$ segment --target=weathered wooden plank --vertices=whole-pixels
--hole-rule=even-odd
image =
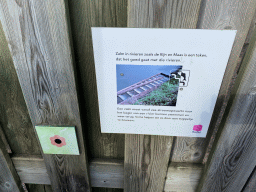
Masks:
[[[139,135],[127,135],[125,137],[125,164],[124,191],[162,191],[164,188],[164,183],[171,151],[173,139],[172,137],[149,136]],[[135,27],[146,28],[150,27],[159,28],[195,28],[196,26],[199,10],[201,0],[191,1],[185,0],[181,1],[143,0],[128,0],[128,27]],[[171,156],[175,156],[174,152]],[[190,143],[191,140],[188,138]]]
[[[128,133],[125,137],[125,145],[124,180],[124,191],[163,191],[166,174],[171,151],[172,141],[172,137],[157,136],[141,135],[128,135]]]
[[[239,83],[242,79],[244,75],[247,61],[249,57],[248,54],[253,51],[251,50],[252,46],[253,45],[249,46],[250,49],[248,51],[247,57],[244,58],[244,65],[241,66],[241,70],[239,71],[239,75],[236,81],[238,82],[234,85],[234,89],[232,91],[230,99],[231,100],[228,105],[232,105],[233,102],[232,102],[238,89],[240,84]],[[254,168],[254,169],[246,183],[242,191],[245,192],[251,192],[256,191],[256,168]],[[256,11],[255,14],[251,24],[250,29],[247,35],[252,37],[254,34],[254,38],[251,38],[253,39],[247,37],[245,42],[248,44],[253,44],[255,40],[256,22]],[[248,41],[251,40],[250,42]]]
[[[28,112],[24,98],[22,93],[18,79],[13,63],[10,51],[9,50],[7,41],[5,37],[1,22],[0,23],[0,91],[0,121],[4,133],[8,142],[13,153],[22,154],[40,154],[40,149],[37,141],[35,135],[31,121]]]
[[[84,143],[79,113],[72,61],[65,6],[64,0],[32,0],[16,1],[2,0],[0,3],[0,17],[5,33],[15,66],[31,119],[33,125],[55,125],[76,126],[76,130],[78,138],[78,143],[80,150],[80,156],[56,155],[43,155],[51,182],[54,191],[90,191],[90,187],[87,166]]]
[[[7,152],[8,153],[12,153],[11,149],[6,138],[1,126],[0,124],[0,137],[2,141]]]
[[[255,12],[251,22],[247,35],[247,36],[244,43],[243,47],[238,60],[238,65],[239,67],[237,71],[237,75],[239,73],[239,69],[241,65],[241,64],[246,52],[250,41],[253,33],[256,26],[256,10]],[[231,94],[232,96],[232,93]]]
[[[7,143],[6,146],[10,145],[10,147],[7,147],[8,153],[23,154],[37,155],[41,154],[39,145],[34,132],[32,123],[31,122],[26,105],[23,95],[16,72],[13,63],[10,51],[9,50],[7,41],[5,37],[1,22],[0,23],[0,91],[0,120],[3,130],[3,135],[5,135]]]
[[[164,191],[176,191],[193,192],[195,191],[197,186],[200,179],[201,173],[203,168],[202,164],[181,163],[177,163],[173,162],[169,165],[168,169],[166,181]]]
[[[191,28],[195,28],[198,18],[199,11],[201,0],[190,1],[186,0],[179,1],[179,0],[166,1],[160,0],[143,0],[139,1],[135,0],[128,0],[128,27],[143,28],[187,28],[185,29]]]
[[[205,138],[199,138],[179,137],[175,137],[174,139],[173,146],[173,150],[171,154],[171,158],[172,162],[183,162],[200,163],[202,162],[204,155],[204,153],[206,146],[205,144],[206,140]]]
[[[252,20],[252,21],[250,25],[248,33],[246,38],[245,43],[249,43],[252,37],[254,31],[256,27],[256,9],[253,17]]]
[[[110,188],[123,188],[124,174],[124,162],[121,160],[94,159],[94,160],[90,162],[90,174],[91,182],[92,186]]]
[[[27,187],[28,192],[52,192],[52,189],[50,185],[40,185],[28,184],[26,185]]]
[[[243,192],[255,192],[256,190],[256,170],[254,167],[253,173],[252,171],[251,175],[247,181],[242,191]]]
[[[167,2],[161,1],[132,1],[129,3],[128,22],[128,27],[149,27],[172,28],[196,28],[200,5],[201,0],[191,1],[178,1],[168,1]],[[175,137],[174,140],[173,150],[171,154],[173,162],[202,162],[203,157],[203,153],[205,150],[203,143],[204,139],[197,138],[179,137]]]
[[[203,29],[210,29],[223,30],[228,29],[237,30],[236,36],[230,56],[225,73],[219,93],[211,121],[207,136],[204,142],[204,146],[208,145],[207,150],[205,154],[204,163],[206,162],[212,145],[219,126],[228,102],[229,96],[235,80],[239,66],[238,60],[248,32],[251,22],[255,12],[256,1],[252,0],[244,0],[236,1],[232,0],[216,1],[208,1],[204,0],[201,5],[199,21],[196,28]]]
[[[125,151],[124,172],[124,191],[163,191],[164,185],[170,154],[172,143],[172,137],[159,136],[139,135],[129,135],[127,134],[125,138]]]
[[[0,191],[13,192],[23,191],[21,182],[19,177],[17,173],[10,157],[6,150],[5,146],[1,138],[0,139],[0,180]]]
[[[248,178],[255,167],[256,163],[256,138],[256,115],[255,111],[256,105],[256,77],[255,79],[256,69],[255,65],[256,61],[256,31],[255,31],[242,65],[242,68],[240,69],[239,76],[242,76],[241,81],[236,82],[238,89],[223,130],[220,134],[219,138],[211,153],[212,157],[206,166],[198,190],[210,192],[213,191],[241,191],[243,188]]]
[[[241,63],[241,58],[239,58],[252,18],[255,9],[252,0],[236,2],[232,0],[226,0],[221,2],[217,1],[209,1],[203,0],[201,4],[199,19],[197,26],[197,28],[202,29],[233,29],[238,30],[236,38],[227,67],[225,75],[219,94],[213,114],[211,122],[208,133],[206,138],[193,138],[177,137],[176,142],[174,142],[174,149],[172,155],[172,162],[194,162],[199,163],[203,161],[204,164],[206,162],[217,131],[221,120],[225,110],[232,86],[236,77],[236,71],[238,70]],[[247,37],[250,37],[249,33]]]
[[[22,182],[23,183],[27,183],[42,184],[51,185],[51,184],[44,160],[40,155],[29,155],[23,156],[15,155],[11,158],[13,162],[13,163]]]
[[[93,159],[89,164],[91,183],[92,187],[119,188],[124,188],[124,162],[119,160],[111,159]],[[203,166],[201,164],[181,163],[171,163],[168,168],[168,171],[165,183],[165,191],[171,191],[171,189],[176,189],[178,190],[181,185],[185,187],[184,189],[194,189],[199,180]],[[22,182],[27,183],[45,184],[49,186],[50,182],[43,159],[39,156],[20,156],[16,155],[12,157],[13,163]]]
[[[124,172],[124,165],[123,161],[119,160],[105,159],[103,160],[99,159],[95,159],[90,162],[90,166],[89,166],[91,182],[92,187],[120,188],[123,188]],[[49,177],[47,173],[45,164],[43,160],[40,156],[33,155],[29,156],[19,156],[17,155],[12,157],[13,164],[14,164],[18,174],[22,182],[25,183],[44,184],[51,185]]]
[[[91,27],[127,27],[127,0],[78,0],[74,1],[70,0],[69,5],[71,24],[72,29],[73,43],[75,51],[75,58],[77,66],[79,85],[81,88],[79,95],[80,95],[80,102],[82,119],[86,119],[85,123],[87,128],[86,135],[88,141],[87,146],[89,157],[94,158],[107,158],[124,159],[124,135],[118,134],[101,134],[99,113],[96,78],[92,43],[91,32]]]

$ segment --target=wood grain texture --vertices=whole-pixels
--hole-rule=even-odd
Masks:
[[[43,155],[51,182],[54,191],[90,191],[90,187],[88,174],[86,157],[77,99],[72,61],[66,15],[65,4],[63,0],[54,1],[52,0],[39,0],[10,1],[2,0],[0,3],[0,17],[14,63],[15,67],[33,125],[50,125],[55,126],[60,125],[71,126],[75,126],[78,138],[78,143],[80,150],[80,156],[56,155]]]
[[[69,6],[73,41],[75,52],[76,65],[79,83],[81,89],[79,94],[80,96],[80,100],[82,119],[85,119],[83,123],[85,124],[87,128],[86,133],[88,154],[90,158],[107,158],[124,159],[124,135],[118,134],[111,134],[101,133],[98,102],[96,78],[94,61],[91,32],[91,27],[127,27],[127,0],[75,0],[77,1],[69,0]]]
[[[239,86],[234,100],[222,132],[220,134],[218,141],[213,147],[209,161],[206,165],[198,190],[210,192],[213,191],[241,191],[251,173],[254,169],[256,164],[256,150],[256,115],[255,111],[256,107],[256,77],[255,79],[256,69],[255,65],[256,61],[256,31],[255,31],[242,65],[239,75],[242,75],[241,81],[236,82]]]
[[[157,1],[147,0],[139,1],[133,0],[129,1],[128,12],[128,27],[142,27],[149,28],[147,27],[162,28],[184,28],[189,29],[196,28],[199,12],[201,0],[191,1],[184,0],[182,1],[172,0],[174,1],[163,1],[161,0]],[[171,153],[171,160],[174,162],[193,162],[197,163],[202,162],[203,156],[204,156],[205,146],[204,144],[205,140],[201,138],[175,137],[173,145],[173,149]]]
[[[38,184],[42,184],[51,185],[50,179],[48,174],[44,160],[40,155],[28,155],[24,156],[20,155],[15,155],[11,158],[13,163],[22,183]]]
[[[7,192],[21,192],[23,191],[21,182],[19,177],[17,173],[10,157],[6,150],[5,146],[1,138],[0,139],[0,180],[0,191]]]
[[[206,139],[206,141],[204,145],[208,145],[203,162],[206,162],[214,140],[223,115],[226,108],[232,87],[233,87],[239,66],[238,60],[248,32],[251,22],[255,12],[256,5],[256,1],[252,0],[246,0],[236,1],[232,0],[214,1],[207,1],[202,1],[198,25],[197,23],[197,28],[202,29],[230,30],[237,30],[236,36],[230,56],[226,69],[213,114]]]
[[[171,154],[171,161],[174,162],[184,162],[197,163],[201,163],[203,159],[206,145],[206,139],[204,138],[199,138],[179,137],[175,137],[174,139],[173,146],[173,150]]]
[[[122,160],[102,159],[94,159],[94,160],[90,162],[90,174],[91,182],[92,186],[98,187],[113,188],[123,188],[124,174],[124,163]]]
[[[123,188],[124,174],[124,162],[120,160],[106,159],[93,159],[90,163],[89,167],[90,173],[91,183],[92,187],[120,188]],[[49,178],[43,158],[37,155],[23,156],[25,155],[14,155],[12,158],[13,163],[22,182],[25,183],[43,184],[50,185],[51,183]]]
[[[4,133],[3,133],[6,137],[7,141],[11,148],[13,153],[24,154],[40,154],[40,148],[36,138],[23,95],[21,89],[17,75],[15,70],[10,51],[9,50],[7,41],[5,37],[1,22],[0,23],[0,91],[0,123],[2,127]]]
[[[247,36],[245,42],[245,43],[249,43],[252,37],[254,30],[255,32],[256,24],[256,9],[250,25]]]
[[[124,191],[163,191],[164,187],[165,180],[170,154],[172,143],[172,137],[159,136],[139,135],[128,135],[128,133],[125,137],[125,147],[124,178]]]
[[[197,186],[200,179],[201,173],[203,168],[202,164],[181,163],[174,163],[173,162],[169,165],[168,169],[166,181],[164,191],[176,191],[181,192],[179,191],[189,192],[193,192],[195,191]]]
[[[172,147],[173,138],[171,137],[150,136],[138,135],[126,135],[125,140],[125,170],[124,191],[162,191],[164,188],[165,177]],[[133,27],[148,28],[152,27],[157,28],[195,28],[197,22],[201,0],[193,1],[189,1],[185,0],[181,1],[166,1],[158,0],[154,1],[150,0],[145,0],[141,1],[137,0],[128,0],[128,27]],[[180,145],[176,145],[177,147],[173,149],[172,158],[175,160],[180,161],[179,154],[175,153]],[[195,138],[184,138],[189,145],[197,143]],[[189,162],[191,159],[187,158]],[[189,151],[188,149],[183,151]]]
[[[254,29],[250,31],[252,32],[248,32],[248,36],[249,35],[253,37],[249,39],[251,40],[250,43],[247,37],[246,43],[247,41],[249,45],[251,44],[251,46],[248,47],[248,52],[245,58],[244,57],[244,61],[240,71],[233,89],[232,92],[228,106],[229,108],[229,105],[232,106],[236,94],[239,88],[240,84],[240,83],[245,75],[246,70],[249,63],[250,58],[253,51],[253,44],[255,44],[256,38],[256,27],[255,29],[256,21],[256,11],[250,28],[252,28]],[[242,191],[245,192],[251,192],[256,191],[256,168],[254,168],[244,187]]]
[[[187,1],[189,0],[173,0],[169,1],[161,0],[140,0],[142,1],[134,0],[129,0],[128,7],[128,27],[143,28],[187,28],[185,29],[191,28],[195,28],[198,18],[199,11],[201,0]]]
[[[0,124],[0,137],[4,145],[5,150],[6,148],[7,153],[12,153],[11,149],[6,138],[1,126]]]
[[[118,188],[120,189],[124,187],[124,162],[120,160],[112,159],[93,159],[89,164],[90,175],[91,181],[91,186],[94,188],[93,191],[106,191],[107,187],[110,190],[117,191],[112,188]],[[201,164],[183,163],[171,163],[168,167],[168,171],[165,182],[165,191],[173,191],[170,189],[174,189],[178,191],[182,187],[187,190],[190,191],[195,188],[198,183],[201,173],[203,167]],[[50,184],[50,180],[46,170],[45,164],[43,160],[40,156],[33,155],[28,156],[14,155],[12,158],[13,163],[22,182],[27,183],[43,184],[48,185]],[[33,185],[28,185],[27,185],[29,189]],[[43,186],[39,187],[39,184],[37,188],[44,188]],[[105,189],[102,188],[105,187]]]
[[[243,192],[255,192],[256,190],[256,170],[254,167],[254,169],[246,183],[242,191]]]

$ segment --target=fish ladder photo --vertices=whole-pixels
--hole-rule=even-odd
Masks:
[[[180,85],[183,85],[182,79],[184,79],[184,76],[181,77],[182,65],[131,65],[117,64],[116,67],[117,94],[117,105],[141,105],[164,106],[176,106],[178,93]]]

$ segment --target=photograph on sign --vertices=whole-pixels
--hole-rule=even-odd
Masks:
[[[164,66],[158,65],[116,65],[116,69],[117,97],[117,104],[122,105],[142,105],[165,106],[176,106],[179,85],[181,76],[182,66],[178,65],[168,65]],[[185,81],[186,78],[182,77],[181,81]]]
[[[115,133],[138,134],[160,135],[194,137],[205,137],[208,129],[222,80],[236,34],[236,30],[212,30],[190,29],[155,29],[133,28],[111,28],[93,27],[92,31],[95,66],[101,127],[102,133]]]

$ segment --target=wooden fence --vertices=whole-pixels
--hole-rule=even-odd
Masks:
[[[142,191],[245,191],[256,191],[256,118],[255,113],[256,87],[256,43],[256,0],[108,0],[0,0],[0,167],[0,191],[83,191],[133,192]],[[224,30],[229,29],[237,30],[236,38],[232,49],[206,138],[197,138],[117,134],[101,134],[100,127],[96,83],[91,34],[91,27],[112,27],[210,29]],[[79,147],[82,153],[76,156],[43,154],[35,130],[34,125],[55,125],[76,126]]]

